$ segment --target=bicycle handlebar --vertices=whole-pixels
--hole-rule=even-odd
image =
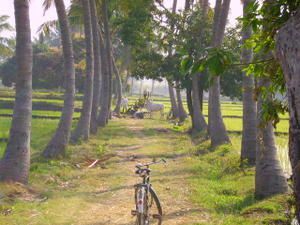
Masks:
[[[143,164],[137,164],[136,166],[137,168],[148,167],[151,165],[163,163],[166,163],[166,160],[165,159],[160,159],[159,161]]]

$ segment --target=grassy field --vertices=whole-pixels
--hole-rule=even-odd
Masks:
[[[284,224],[285,219],[284,214],[287,196],[282,195],[262,201],[255,200],[253,195],[254,185],[254,168],[240,169],[239,164],[239,157],[242,108],[240,103],[223,102],[222,107],[225,122],[230,134],[232,146],[223,146],[213,152],[209,147],[209,141],[199,142],[198,138],[191,138],[186,132],[190,125],[189,121],[182,127],[175,126],[171,123],[157,119],[148,120],[117,119],[110,122],[109,126],[100,131],[97,136],[93,136],[89,142],[69,146],[67,158],[61,161],[52,160],[46,161],[40,158],[40,154],[51,137],[59,120],[47,117],[60,117],[59,111],[42,110],[34,110],[33,115],[42,116],[46,118],[33,118],[32,127],[32,160],[30,180],[30,189],[20,186],[0,185],[0,224],[25,224],[48,225],[81,224],[87,225],[96,224],[125,225],[134,224],[130,215],[132,207],[132,192],[131,188],[136,179],[132,177],[134,162],[126,161],[126,157],[134,155],[143,161],[148,161],[154,158],[164,157],[168,159],[168,167],[160,166],[155,167],[153,182],[163,202],[166,220],[165,224],[200,225],[271,224]],[[280,156],[283,167],[288,171],[286,148],[288,139],[286,134],[288,130],[288,123],[286,114],[276,129],[279,134],[276,139],[280,152]],[[0,109],[0,156],[3,153],[10,126],[11,118],[6,116],[13,114],[11,109]],[[51,93],[52,99],[48,93],[34,93],[35,100],[47,104],[62,104],[62,94]],[[111,159],[99,167],[88,170],[87,166],[91,161],[109,153],[126,154],[120,159]],[[171,106],[166,98],[157,98],[155,101],[164,103],[167,109]],[[0,99],[12,99],[13,94],[9,93],[3,94],[0,90]],[[203,112],[207,114],[207,103]],[[129,99],[133,102],[134,98]]]

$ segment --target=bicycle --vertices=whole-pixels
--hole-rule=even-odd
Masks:
[[[144,164],[137,164],[135,173],[143,179],[142,183],[137,183],[139,184],[134,185],[135,193],[135,201],[136,209],[132,211],[132,215],[137,217],[136,220],[136,225],[162,225],[162,208],[158,197],[151,185],[150,180],[150,172],[151,174],[150,166],[156,164],[162,163],[166,163],[165,159],[158,160],[160,161]]]

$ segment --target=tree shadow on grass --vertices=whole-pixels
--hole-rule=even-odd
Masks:
[[[234,202],[234,201],[228,204],[225,204],[216,206],[216,209],[217,213],[222,214],[240,214],[241,211],[246,208],[258,202],[256,201],[252,192],[250,192],[240,201]]]

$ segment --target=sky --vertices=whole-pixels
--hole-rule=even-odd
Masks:
[[[32,36],[35,37],[37,36],[37,31],[40,25],[47,21],[57,19],[55,8],[53,7],[48,10],[45,15],[42,6],[43,0],[31,0],[30,7],[30,13]],[[13,27],[15,23],[14,20],[14,15],[13,0],[1,0],[0,15],[6,15],[10,16],[9,22]],[[242,15],[242,6],[240,0],[231,0],[231,8],[230,12],[229,19],[230,24],[235,24],[235,19]],[[165,7],[171,8],[173,0],[164,0]],[[178,0],[178,8],[183,8],[185,0]],[[66,7],[70,6],[70,0],[65,0]],[[14,35],[14,33],[4,33],[5,36],[10,36]],[[214,7],[214,0],[210,0],[211,6]]]

